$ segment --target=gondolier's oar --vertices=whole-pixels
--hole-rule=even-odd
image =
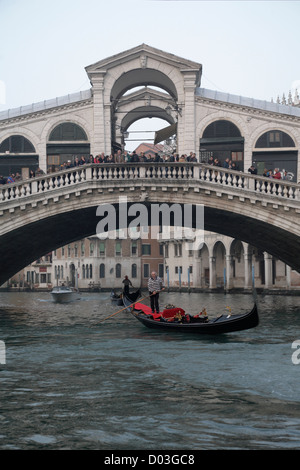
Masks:
[[[141,302],[141,301],[151,297],[153,295],[154,295],[153,293],[141,299],[137,300],[131,304],[125,307],[114,313],[103,319],[99,322],[96,323],[96,324],[104,322],[106,319],[110,318],[115,315],[123,311],[137,303]],[[156,291],[155,293],[162,292],[160,291]]]

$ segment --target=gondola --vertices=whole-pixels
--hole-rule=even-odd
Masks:
[[[130,307],[132,303],[128,297],[124,296],[123,302],[134,317],[147,327],[163,331],[173,331],[198,334],[207,334],[212,335],[244,330],[256,327],[259,323],[259,317],[256,302],[251,311],[247,313],[235,314],[223,314],[211,319],[204,315],[196,315],[186,314],[182,308],[178,307],[166,308],[159,314],[153,314],[150,307],[144,304],[138,302]]]
[[[123,293],[121,293],[117,294],[114,290],[112,290],[110,296],[112,302],[117,304],[118,305],[123,305]]]
[[[111,301],[117,304],[118,305],[123,305],[123,303],[124,293],[122,292],[118,294],[113,290],[111,292]],[[141,293],[140,289],[137,289],[136,291],[126,294],[127,298],[130,303],[131,304],[135,302],[141,295]]]

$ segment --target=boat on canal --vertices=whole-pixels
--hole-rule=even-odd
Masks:
[[[76,300],[78,300],[80,297],[79,291],[75,288],[62,285],[63,286],[58,286],[54,287],[50,293],[53,299],[56,303],[61,303],[70,302]]]
[[[110,298],[113,303],[117,305],[123,305],[123,293],[116,293],[115,290],[112,290],[110,296]]]
[[[133,316],[146,327],[166,332],[173,331],[197,334],[207,334],[212,335],[244,330],[250,329],[256,327],[259,323],[257,304],[255,302],[251,311],[245,313],[235,314],[228,313],[217,316],[211,319],[207,315],[205,310],[193,316],[180,307],[168,306],[160,313],[152,313],[151,308],[141,302],[137,302],[133,305],[129,298],[123,296],[123,302]]]
[[[115,290],[113,290],[111,291],[111,295],[110,297],[112,302],[117,304],[118,305],[124,305],[123,299],[125,294],[124,293],[123,291],[119,293],[116,293]],[[139,289],[135,290],[135,291],[127,293],[126,296],[131,305],[133,303],[140,297],[141,297],[141,290]]]

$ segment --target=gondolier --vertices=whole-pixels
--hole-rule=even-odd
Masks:
[[[126,275],[123,281],[122,281],[124,285],[123,290],[124,294],[129,294],[129,286],[132,286],[132,284],[130,280],[127,275]]]
[[[164,290],[164,286],[163,281],[160,277],[158,277],[156,272],[152,272],[150,277],[148,281],[148,289],[150,297],[150,300],[152,312],[154,314],[156,309],[156,313],[159,313],[159,291]]]

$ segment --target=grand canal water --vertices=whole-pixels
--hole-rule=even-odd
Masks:
[[[99,321],[120,308],[112,305],[108,293],[83,294],[81,300],[70,304],[60,305],[53,303],[48,293],[0,293],[0,340],[6,344],[6,364],[0,364],[0,449],[103,449],[107,450],[154,449],[176,450],[185,449],[300,449],[300,394],[299,390],[300,364],[292,362],[292,353],[297,358],[297,350],[292,349],[292,343],[300,338],[300,297],[278,296],[258,296],[260,323],[256,329],[219,336],[202,337],[152,331],[147,329],[124,311],[100,324]],[[209,314],[224,313],[228,304],[234,312],[248,311],[252,305],[252,296],[246,295],[162,293],[161,304],[171,303],[183,306],[187,311],[194,312],[205,306]]]

